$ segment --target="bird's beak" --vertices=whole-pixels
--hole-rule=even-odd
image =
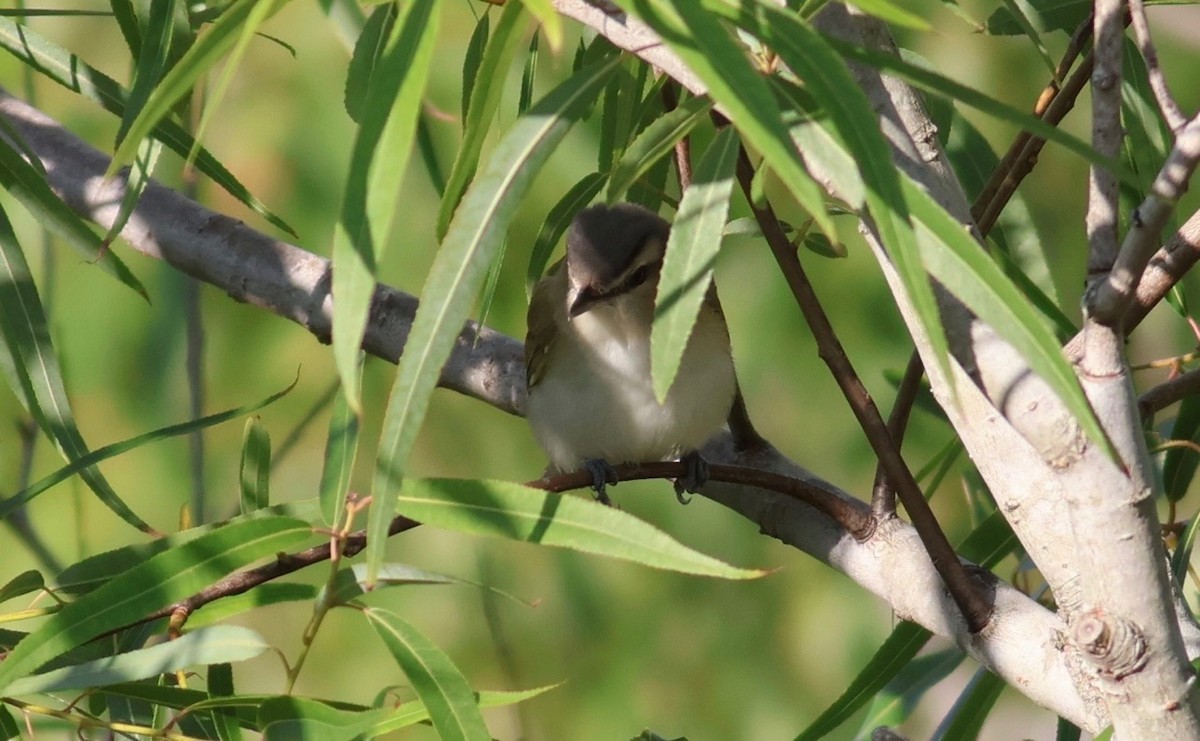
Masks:
[[[586,312],[600,300],[602,296],[589,286],[576,287],[572,285],[568,289],[567,295],[568,319],[572,319]]]

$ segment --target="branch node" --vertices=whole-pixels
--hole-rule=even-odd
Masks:
[[[1139,627],[1127,620],[1105,613],[1101,608],[1095,608],[1079,615],[1072,627],[1072,639],[1088,662],[1093,665],[1099,676],[1114,680],[1120,680],[1142,670],[1148,662],[1146,639]]]

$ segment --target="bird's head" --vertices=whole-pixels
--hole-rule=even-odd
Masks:
[[[631,203],[620,203],[610,206],[601,204],[584,209],[573,220],[567,236],[566,265],[568,280],[567,311],[570,318],[577,317],[599,304],[630,293],[646,285],[653,285],[659,276],[670,228],[668,222],[648,209]]]

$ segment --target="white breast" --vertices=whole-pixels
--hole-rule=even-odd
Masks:
[[[603,459],[612,464],[673,458],[700,446],[725,423],[735,390],[734,371],[724,324],[713,315],[698,323],[686,349],[678,376],[663,405],[656,401],[650,376],[649,335],[648,317],[634,318],[621,313],[637,309],[636,302],[619,301],[598,306],[559,327],[563,335],[542,380],[529,393],[527,413],[535,434],[557,471],[577,470],[588,459]]]

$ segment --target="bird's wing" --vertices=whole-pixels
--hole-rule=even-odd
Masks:
[[[559,331],[555,323],[559,321],[558,315],[562,312],[565,297],[565,274],[565,270],[560,263],[551,270],[550,274],[540,280],[534,287],[527,316],[527,331],[524,352],[526,370],[527,388],[533,388],[541,381],[547,368],[547,363],[554,350],[556,337]]]

